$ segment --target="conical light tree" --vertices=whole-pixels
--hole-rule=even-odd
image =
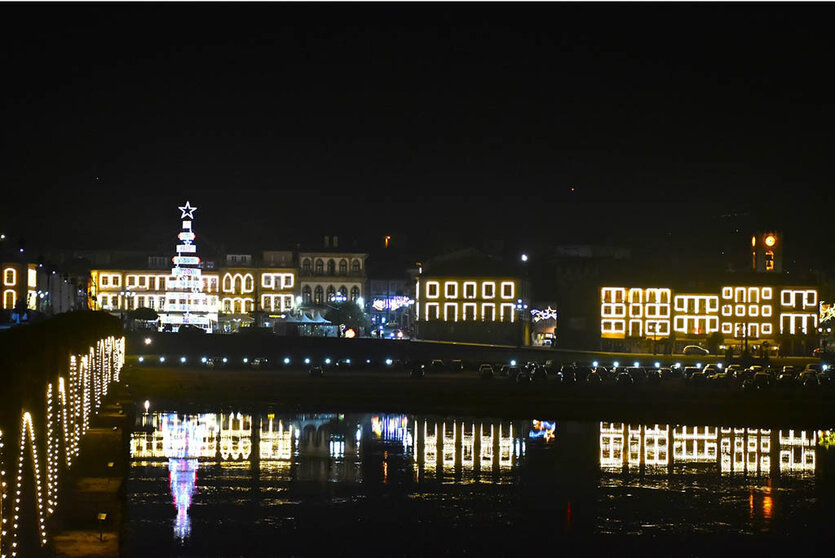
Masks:
[[[176,247],[176,255],[172,259],[173,264],[172,275],[167,278],[164,310],[160,314],[160,327],[164,330],[178,331],[183,324],[193,325],[210,332],[215,328],[217,321],[217,310],[211,302],[208,295],[203,291],[204,285],[201,273],[201,261],[197,254],[196,236],[192,228],[193,214],[197,207],[192,207],[188,201],[180,207],[182,223],[182,228],[178,236],[180,242]]]

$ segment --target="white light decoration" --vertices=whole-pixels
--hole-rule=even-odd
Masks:
[[[207,282],[203,280],[200,264],[201,260],[196,255],[195,234],[192,228],[193,213],[196,209],[187,201],[185,206],[181,206],[182,229],[178,236],[181,243],[176,246],[177,255],[172,258],[174,265],[171,276],[166,283],[164,311],[160,313],[160,329],[169,328],[176,332],[181,325],[188,324],[196,326],[210,332],[217,326],[217,305],[212,303],[215,297],[209,297],[204,290],[207,286]]]
[[[552,319],[557,320],[557,311],[549,306],[543,310],[531,309],[531,313],[533,322],[537,322]]]

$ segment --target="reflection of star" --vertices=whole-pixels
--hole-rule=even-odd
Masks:
[[[193,219],[193,213],[198,207],[191,207],[188,200],[184,206],[178,207],[182,213],[181,218],[187,218]]]

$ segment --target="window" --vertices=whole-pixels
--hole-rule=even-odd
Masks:
[[[234,292],[239,293],[243,292],[243,285],[244,281],[242,276],[240,274],[236,274],[233,278],[232,283]]]
[[[449,282],[445,282],[445,298],[457,298],[458,294],[458,286],[457,282],[453,282],[447,281]]]
[[[327,291],[327,300],[330,301],[335,297],[336,292],[335,288],[331,285],[329,285]]]
[[[439,316],[439,303],[425,303],[425,319],[430,320],[432,319],[437,320]]]
[[[131,275],[127,277],[127,285],[128,287],[132,287],[136,285],[136,277]]]
[[[335,263],[333,259],[329,259],[327,265],[327,271],[328,275],[334,275],[335,273]]]
[[[248,273],[245,277],[244,285],[245,289],[245,292],[252,292],[254,289],[254,279],[252,275]]]
[[[321,286],[317,286],[315,289],[314,294],[314,302],[317,304],[321,304],[323,301],[324,292]]]
[[[439,283],[436,281],[428,281],[426,284],[426,294],[427,298],[439,298]]]
[[[359,259],[355,259],[353,260],[352,261],[352,272],[359,273],[361,269],[361,264]]]
[[[309,286],[305,286],[302,290],[302,296],[303,302],[308,305],[311,301],[311,289]]]
[[[232,281],[231,277],[228,273],[224,275],[223,282],[223,288],[224,292],[232,292]]]
[[[13,309],[15,305],[16,301],[16,294],[13,290],[9,289],[4,292],[4,308],[9,309]]]
[[[305,258],[302,263],[302,268],[305,273],[310,273],[311,269],[311,261],[309,258]]]
[[[293,274],[283,274],[282,277],[282,288],[292,288],[294,285],[294,278]]]
[[[475,303],[463,303],[463,313],[462,318],[464,321],[471,320],[476,320],[476,316],[477,308]],[[473,288],[474,290],[474,283]]]
[[[469,299],[476,299],[476,282],[464,282],[464,298]]]
[[[360,292],[358,287],[354,286],[351,290],[351,299],[352,301],[356,301],[359,297],[360,296]]]
[[[324,263],[322,259],[317,259],[315,263],[315,273],[318,274],[322,274],[324,270]]]
[[[347,260],[343,259],[339,261],[339,271],[340,275],[346,275],[348,267]]]
[[[273,288],[274,282],[274,276],[271,274],[264,273],[266,274],[262,274],[262,287],[267,288]]]
[[[514,296],[514,282],[502,282],[501,287],[501,297],[504,299],[512,299]]]
[[[341,286],[338,291],[341,298],[345,300],[347,300],[348,296],[348,291],[346,287],[345,286]]]
[[[482,298],[487,299],[491,299],[495,297],[495,282],[484,282],[482,285]]]
[[[514,317],[515,305],[511,303],[502,303],[500,307],[500,320],[514,322]]]
[[[101,285],[104,286],[108,286],[109,284],[109,276],[103,275],[101,277]],[[13,270],[7,270],[7,277],[10,272],[13,272]],[[12,284],[14,283],[9,283],[7,279],[6,285]]]
[[[482,312],[481,319],[484,321],[496,321],[496,309],[494,303],[482,303]]]
[[[445,303],[444,308],[444,321],[458,321],[458,303]]]

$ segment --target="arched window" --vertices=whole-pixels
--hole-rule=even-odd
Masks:
[[[329,259],[327,265],[327,271],[328,275],[334,275],[335,273],[335,263],[333,259]]]
[[[240,274],[236,274],[233,279],[233,291],[237,293],[243,292],[243,282],[244,284],[243,278]]]
[[[302,268],[304,272],[309,273],[311,272],[311,261],[309,258],[305,258],[302,264]]]
[[[15,305],[16,300],[16,294],[14,290],[9,289],[4,292],[4,308],[9,309],[13,309]]]
[[[356,273],[360,272],[361,266],[360,260],[358,259],[353,259],[352,262],[352,272],[356,272]]]
[[[321,286],[317,286],[315,289],[314,294],[314,303],[319,304],[323,303],[323,290]]]
[[[347,288],[344,285],[339,288],[339,294],[340,296],[343,300],[347,300],[348,292]]]
[[[308,286],[305,286],[302,290],[303,303],[308,304],[311,302],[311,288]]]
[[[254,279],[252,275],[248,273],[245,277],[244,286],[246,292],[252,292],[254,289]]]
[[[331,285],[330,284],[327,290],[327,300],[330,301],[333,299],[336,293],[335,288]]]
[[[241,313],[243,312],[242,305],[243,301],[239,299],[238,299],[234,301],[234,313]]]
[[[322,274],[324,270],[324,264],[322,259],[317,259],[315,263],[315,273],[318,274]]]
[[[359,288],[355,286],[351,288],[351,301],[355,301],[359,298],[360,294]]]
[[[224,292],[232,292],[232,279],[230,275],[229,274],[225,274],[223,280],[223,288]]]
[[[348,267],[347,260],[343,259],[339,261],[339,274],[342,275],[346,275]]]
[[[9,286],[14,286],[16,282],[16,270],[13,268],[6,268],[4,276],[4,285]]]

